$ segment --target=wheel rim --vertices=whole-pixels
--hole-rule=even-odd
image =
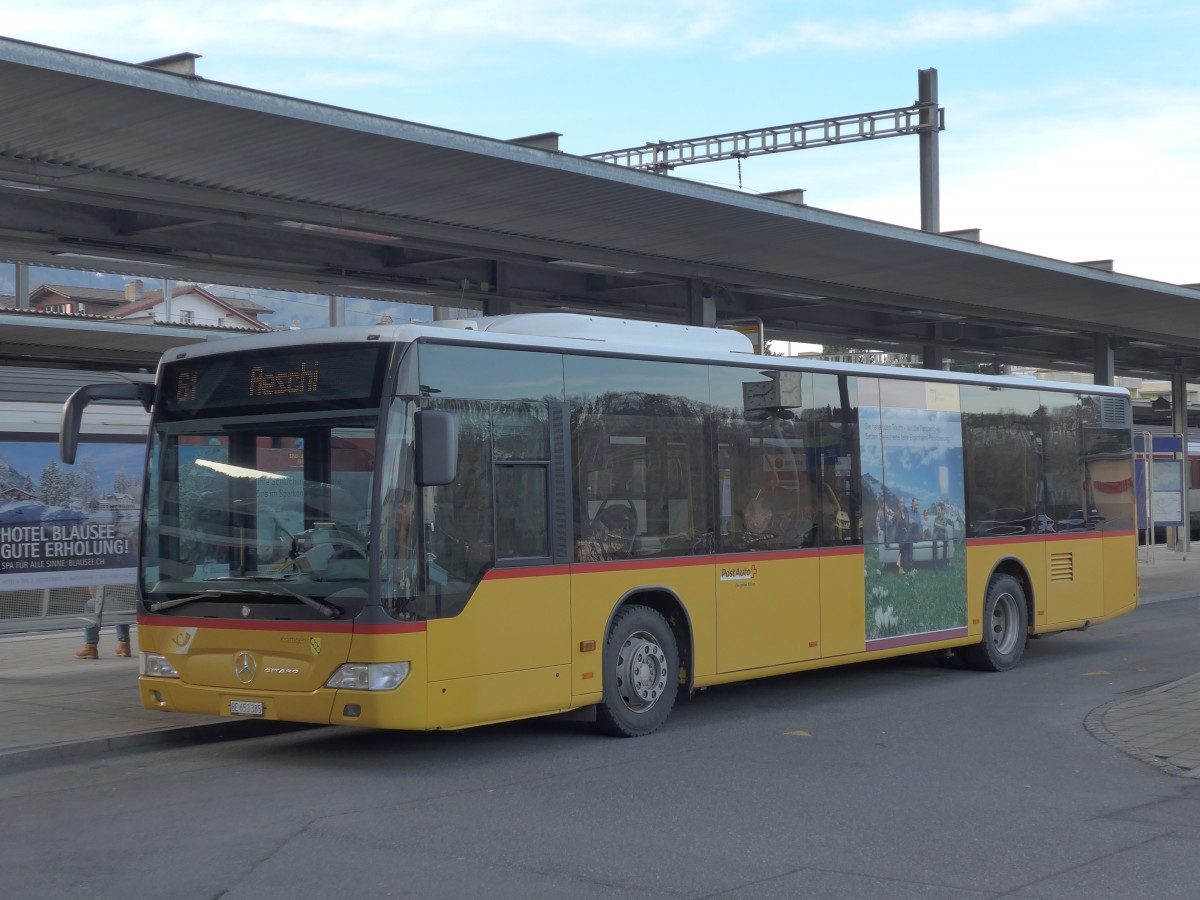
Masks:
[[[639,631],[630,635],[620,647],[615,671],[618,691],[625,706],[633,712],[643,712],[651,708],[663,694],[667,686],[668,664],[666,654],[652,635]]]
[[[1013,653],[1019,638],[1017,628],[1020,618],[1017,598],[1012,593],[1004,592],[997,597],[992,612],[990,627],[990,639],[997,652],[1003,656]]]

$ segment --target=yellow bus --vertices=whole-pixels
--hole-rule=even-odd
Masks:
[[[82,407],[94,399],[140,399],[152,414],[141,538],[138,631],[141,700],[148,709],[401,729],[457,729],[593,706],[600,730],[622,736],[648,735],[664,722],[677,699],[706,686],[923,651],[950,651],[974,668],[1001,672],[1017,664],[1030,636],[1087,627],[1135,609],[1137,582],[1130,400],[1124,390],[932,371],[854,366],[760,355],[735,331],[548,313],[442,323],[274,333],[170,351],[150,384],[84,388],[64,407],[62,454],[71,460]]]

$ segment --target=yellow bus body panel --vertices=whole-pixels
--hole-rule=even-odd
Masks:
[[[428,678],[427,701],[430,728],[455,728],[553,712],[570,708],[570,685],[571,581],[565,567],[556,567],[546,574],[544,570],[491,570],[458,616],[428,621]]]
[[[820,654],[821,612],[821,563],[817,552],[811,551],[798,557],[790,553],[738,554],[722,560],[715,565],[717,625],[717,672],[729,672],[758,668],[813,658]]]
[[[864,556],[861,547],[850,550],[822,551],[820,573],[821,605],[821,657],[828,658],[863,652],[866,645]]]
[[[1046,612],[1044,624],[1053,627],[1061,627],[1084,621],[1097,619],[1103,614],[1106,585],[1103,558],[1104,540],[1098,537],[1076,538],[1047,538],[1044,546],[1046,558],[1045,608]]]
[[[1105,535],[1101,543],[1103,547],[1104,597],[1103,611],[1099,621],[1105,621],[1132,611],[1138,606],[1139,577],[1137,563],[1137,532],[1118,532]]]
[[[458,615],[428,621],[429,677],[430,683],[522,670],[567,665],[570,660],[568,645],[571,615],[570,580],[568,574],[541,574],[535,569],[511,570],[493,569],[477,587],[463,610]]]
[[[569,694],[570,670],[568,665],[497,673],[429,683],[427,690],[431,728],[461,728],[554,713],[572,708]]]

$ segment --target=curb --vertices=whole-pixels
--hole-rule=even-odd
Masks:
[[[1167,691],[1195,679],[1200,678],[1200,674],[1195,674],[1147,689],[1135,689],[1094,709],[1085,717],[1083,724],[1086,730],[1100,742],[1112,747],[1139,761],[1150,765],[1169,775],[1191,778],[1200,778],[1200,769],[1184,769],[1174,765],[1132,743],[1113,734],[1103,723],[1103,718],[1108,711],[1125,703],[1134,698]],[[1194,596],[1189,594],[1178,599]]]
[[[0,772],[83,761],[96,761],[99,755],[107,753],[131,753],[182,746],[192,744],[265,737],[294,731],[323,727],[306,723],[253,721],[231,721],[191,725],[176,726],[140,733],[53,744],[31,746],[0,752]]]

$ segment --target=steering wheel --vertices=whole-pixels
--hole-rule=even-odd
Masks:
[[[599,526],[609,533],[631,539],[637,532],[638,517],[637,512],[631,500],[626,497],[615,502],[609,497],[602,503],[593,518],[593,523]]]

